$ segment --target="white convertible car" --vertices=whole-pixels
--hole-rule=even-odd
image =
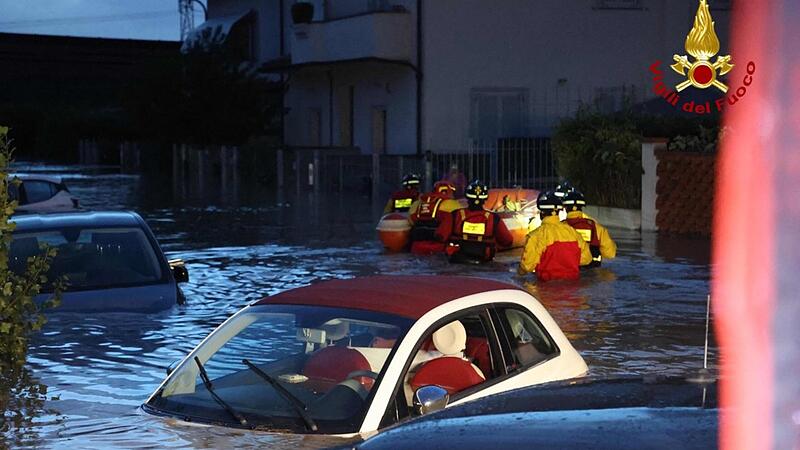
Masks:
[[[272,431],[350,436],[370,433],[418,414],[516,388],[586,375],[587,366],[542,305],[528,293],[510,284],[477,278],[442,276],[377,276],[324,282],[292,290],[255,302],[232,316],[209,335],[175,367],[142,407],[146,412],[188,422]]]

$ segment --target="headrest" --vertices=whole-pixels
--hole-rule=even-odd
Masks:
[[[343,339],[349,335],[349,322],[344,322],[338,319],[332,319],[325,323],[319,328],[325,330],[326,334],[326,339],[333,341],[337,341]]]
[[[457,320],[446,325],[434,332],[432,338],[435,348],[444,355],[457,355],[465,350],[467,337],[465,327]]]

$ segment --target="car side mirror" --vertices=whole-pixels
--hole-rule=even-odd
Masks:
[[[180,363],[181,360],[179,359],[174,361],[167,366],[165,370],[167,376],[171,375],[171,373],[175,370],[176,366]]]
[[[184,261],[180,259],[176,259],[168,261],[168,262],[173,273],[174,278],[177,283],[184,283],[189,281],[189,277],[188,270],[186,269]]]
[[[436,385],[429,385],[421,387],[414,392],[413,405],[415,410],[418,415],[422,415],[443,409],[446,407],[449,401],[449,395],[448,391],[441,387]]]

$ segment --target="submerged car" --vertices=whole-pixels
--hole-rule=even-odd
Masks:
[[[445,276],[378,276],[328,281],[280,293],[247,306],[219,326],[193,350],[170,373],[142,407],[145,412],[189,422],[270,431],[350,436],[371,432],[418,415],[414,399],[434,386],[448,395],[448,406],[525,386],[584,375],[589,369],[543,306],[528,293],[510,284],[476,278]]]
[[[79,200],[71,194],[66,185],[60,177],[31,174],[19,174],[12,177],[22,182],[18,185],[13,183],[9,183],[9,197],[19,203],[16,212],[23,213],[60,212],[74,210],[79,208]]]
[[[56,248],[57,252],[47,276],[50,281],[60,278],[65,279],[66,286],[58,311],[135,311],[146,312],[163,310],[183,301],[183,295],[176,283],[188,281],[188,272],[181,261],[168,262],[149,227],[139,215],[133,212],[76,212],[14,216],[13,221],[16,225],[9,251],[9,268],[19,274],[24,272],[29,258],[41,254],[44,247]],[[52,285],[46,285],[36,301],[44,301],[51,296]]]
[[[375,450],[405,448],[424,449],[457,448],[462,450],[495,448],[524,449],[530,448],[555,449],[716,449],[719,419],[716,382],[712,379],[698,382],[676,377],[664,378],[632,378],[573,380],[526,388],[499,394],[418,418],[388,429],[356,445],[351,444],[341,448],[364,450]]]

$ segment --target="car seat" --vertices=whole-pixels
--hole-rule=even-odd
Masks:
[[[413,390],[426,385],[437,385],[447,390],[449,394],[454,394],[484,381],[485,378],[481,370],[463,357],[467,340],[466,331],[461,321],[454,321],[434,332],[432,340],[436,350],[444,355],[424,363],[409,382]]]
[[[356,350],[345,346],[333,345],[321,349],[311,354],[303,367],[302,374],[309,378],[308,383],[315,391],[326,392],[336,385],[346,380],[351,373],[358,371],[371,371],[371,367],[366,357]],[[372,387],[373,379],[364,376],[355,378],[367,391]]]

